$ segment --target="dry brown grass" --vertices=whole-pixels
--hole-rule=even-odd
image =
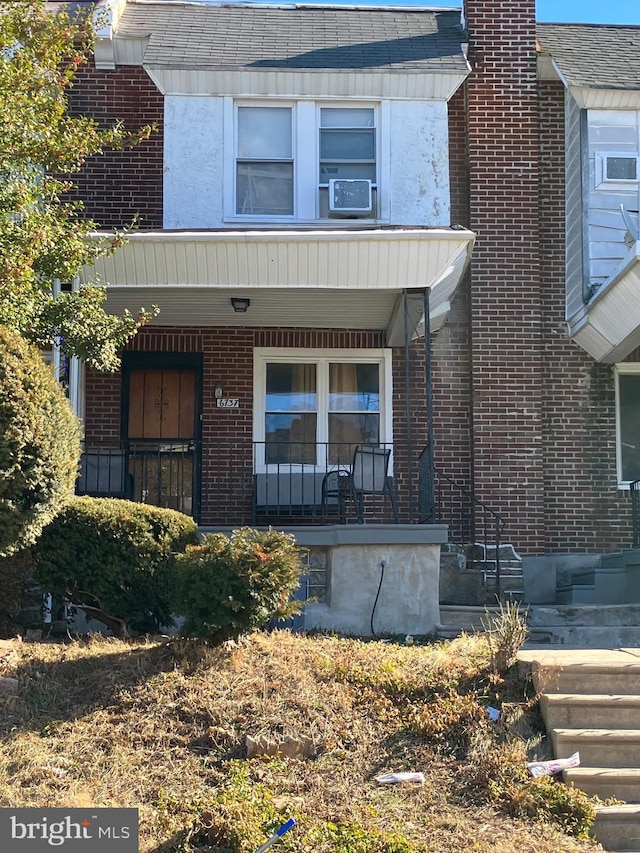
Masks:
[[[140,808],[142,853],[216,848],[216,827],[241,805],[239,850],[250,850],[264,839],[264,825],[256,836],[254,814],[276,822],[294,813],[299,826],[277,845],[283,853],[361,853],[331,843],[326,834],[327,824],[358,826],[373,839],[395,833],[408,842],[383,844],[388,853],[464,853],[552,853],[593,849],[591,842],[580,842],[540,823],[517,821],[500,813],[469,791],[469,761],[482,752],[483,725],[455,733],[448,739],[446,718],[424,712],[434,697],[468,696],[468,701],[508,702],[510,720],[502,724],[530,738],[536,732],[521,685],[492,677],[488,644],[480,638],[463,637],[449,644],[414,646],[321,637],[301,637],[279,632],[254,635],[239,644],[215,648],[178,641],[125,642],[95,638],[85,642],[24,644],[0,663],[0,674],[19,678],[20,690],[16,698],[0,698],[0,806],[119,806]],[[284,737],[313,739],[313,755],[304,761],[270,758],[245,759],[246,735],[279,741]],[[378,786],[373,777],[381,772],[419,769],[426,776],[424,785]]]

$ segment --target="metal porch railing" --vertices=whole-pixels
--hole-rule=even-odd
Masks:
[[[464,547],[468,565],[472,567],[481,562],[495,562],[495,592],[497,597],[501,598],[501,546],[504,521],[498,513],[476,498],[474,494],[434,467],[426,448],[419,458],[419,487],[420,521],[424,523],[446,523],[449,527],[449,541]]]
[[[86,447],[81,456],[79,476],[76,487],[76,494],[125,499],[178,510],[198,519],[199,506],[198,474],[200,466],[201,444],[195,441],[169,442],[157,441],[127,442],[116,448],[108,447]]]

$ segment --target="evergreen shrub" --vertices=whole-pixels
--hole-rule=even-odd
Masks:
[[[198,540],[197,526],[192,518],[176,511],[129,501],[106,498],[73,497],[52,523],[47,526],[33,549],[36,577],[52,593],[66,597],[94,618],[100,619],[117,633],[157,631],[161,626],[171,625],[175,592],[175,555]]]
[[[51,521],[73,491],[81,450],[81,426],[53,373],[36,348],[30,346],[13,330],[0,326],[0,555],[7,555],[34,542],[44,526]]]
[[[230,538],[222,534],[207,534],[200,545],[186,547],[186,552],[178,557],[178,585],[177,610],[184,618],[183,635],[206,639],[211,642],[221,642],[262,627],[270,620],[283,620],[299,612],[302,603],[289,600],[299,585],[302,569],[301,553],[293,536],[273,530],[261,531],[250,528],[242,528],[234,531]]]

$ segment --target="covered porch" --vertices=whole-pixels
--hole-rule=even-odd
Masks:
[[[387,575],[378,604],[379,631],[429,634],[438,619],[439,548],[447,538],[447,523],[439,523],[435,502],[431,428],[430,332],[445,320],[450,299],[466,268],[475,236],[459,228],[374,228],[345,226],[316,230],[139,233],[114,255],[101,259],[97,272],[109,283],[108,307],[115,312],[158,303],[161,313],[124,351],[122,373],[111,378],[87,373],[84,392],[85,448],[79,492],[119,496],[191,513],[203,530],[226,532],[241,525],[275,526],[292,532],[321,568],[310,565],[309,579],[325,575],[311,626],[366,633],[382,569]]]
[[[190,512],[201,524],[328,523],[424,523],[429,514],[421,497],[433,486],[425,479],[432,468],[419,462],[432,449],[431,421],[430,332],[445,320],[451,298],[469,262],[475,236],[464,228],[357,227],[351,224],[317,229],[292,229],[136,232],[116,253],[102,257],[87,275],[109,282],[107,308],[117,313],[157,303],[161,313],[123,352],[121,374],[114,383],[88,373],[80,398],[86,443],[80,489],[93,494],[109,493]]]

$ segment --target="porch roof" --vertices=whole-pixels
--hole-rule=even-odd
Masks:
[[[126,308],[136,312],[141,305],[159,304],[161,312],[156,322],[162,325],[225,326],[229,325],[290,326],[337,328],[386,329],[389,345],[400,345],[404,339],[404,314],[399,309],[399,297],[405,289],[430,289],[430,312],[434,329],[441,325],[448,311],[449,301],[464,273],[472,251],[475,235],[464,228],[342,228],[325,229],[137,232],[114,254],[98,259],[94,267],[85,270],[85,279],[108,282],[107,309],[117,314]],[[232,295],[250,298],[250,310],[245,314],[234,313],[229,303]],[[409,321],[414,335],[421,321],[420,300],[416,300]]]
[[[589,302],[568,319],[569,332],[572,338],[595,359],[600,362],[613,364],[622,360],[640,345],[640,301],[637,296],[640,291],[640,240],[636,240],[631,247],[613,275],[603,284]]]

